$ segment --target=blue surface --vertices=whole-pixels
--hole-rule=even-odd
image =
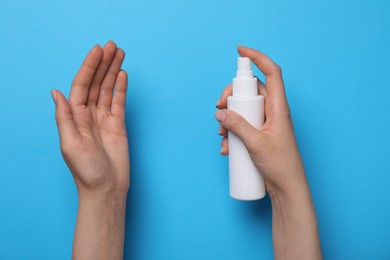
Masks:
[[[388,82],[390,53],[390,1],[226,1],[156,1],[41,1],[14,0],[0,2],[0,54],[1,82],[0,109],[2,113],[0,145],[0,259],[70,259],[77,207],[77,194],[71,175],[61,158],[54,118],[54,107],[49,90],[57,87],[68,94],[71,81],[86,53],[96,43],[104,44],[109,39],[115,40],[128,54],[123,67],[129,72],[127,119],[131,150],[132,182],[128,200],[126,222],[125,259],[272,259],[271,220],[271,206],[268,198],[258,202],[238,202],[228,197],[227,159],[219,155],[220,139],[217,135],[218,126],[213,117],[215,103],[221,91],[235,74],[236,44],[242,44],[261,49],[282,66],[297,136],[305,164],[317,211],[324,259],[390,259],[390,194],[390,137],[390,86]]]

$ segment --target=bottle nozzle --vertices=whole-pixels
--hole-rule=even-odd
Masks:
[[[253,78],[253,72],[251,68],[251,61],[249,58],[243,57],[239,57],[238,60],[238,68],[236,77],[239,78]]]
[[[254,77],[253,72],[251,66],[251,61],[249,58],[245,57],[239,57],[238,60],[238,67],[237,71],[236,78],[233,79],[233,96],[240,96],[244,97],[253,96],[258,96],[257,79]]]

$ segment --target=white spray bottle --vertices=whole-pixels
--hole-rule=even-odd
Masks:
[[[264,180],[252,161],[246,148],[240,138],[230,131],[228,134],[229,156],[229,168],[230,190],[230,196],[235,199],[240,200],[257,200],[263,198],[266,193]],[[264,97],[258,94],[257,78],[253,74],[251,67],[251,62],[249,58],[238,57],[238,68],[236,78],[233,79],[233,95],[228,97],[228,109],[237,112],[253,126],[258,129],[264,124]]]

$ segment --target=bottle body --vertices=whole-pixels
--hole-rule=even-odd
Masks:
[[[229,154],[229,169],[230,191],[230,196],[235,199],[242,200],[255,200],[263,198],[266,193],[264,180],[252,161],[246,148],[240,138],[230,131],[228,134]],[[264,97],[260,95],[250,96],[245,97],[241,96],[233,96],[228,97],[228,109],[236,112],[244,118],[253,126],[258,129],[264,124]]]

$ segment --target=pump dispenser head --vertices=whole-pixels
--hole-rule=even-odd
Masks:
[[[238,60],[238,67],[236,75],[236,78],[233,79],[233,96],[242,97],[244,97],[257,96],[258,94],[257,82],[257,78],[254,77],[253,72],[251,68],[251,61],[249,58],[243,57],[239,57]]]
[[[236,76],[238,78],[253,78],[253,72],[251,68],[251,61],[249,58],[243,57],[239,57],[238,60],[238,68]]]

